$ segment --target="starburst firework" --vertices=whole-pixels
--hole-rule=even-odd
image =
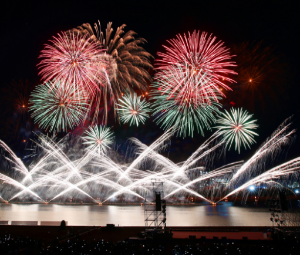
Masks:
[[[75,91],[83,90],[93,95],[101,89],[102,83],[108,78],[103,73],[103,66],[107,63],[103,57],[105,50],[101,48],[101,45],[93,40],[89,39],[88,36],[77,33],[67,33],[63,32],[56,37],[53,36],[52,45],[46,44],[44,50],[42,50],[40,57],[44,59],[38,64],[41,70],[38,74],[42,75],[42,79],[46,82],[54,80],[53,87],[58,82],[62,82],[63,84],[67,84],[74,87]]]
[[[143,125],[145,121],[149,116],[150,108],[149,109],[150,104],[145,99],[141,101],[141,96],[137,96],[136,92],[132,95],[128,93],[119,99],[119,104],[116,105],[120,108],[117,109],[120,116],[120,120],[124,123],[128,123],[128,121],[130,125],[135,125],[139,126],[140,121]]]
[[[231,83],[235,81],[227,76],[229,74],[237,74],[229,68],[235,66],[234,62],[230,61],[231,57],[228,48],[224,47],[222,41],[216,42],[216,37],[207,34],[206,32],[195,31],[191,34],[182,36],[177,34],[177,38],[169,40],[170,47],[164,46],[166,53],[158,53],[159,58],[156,63],[156,68],[157,72],[154,78],[159,85],[162,94],[166,94],[168,99],[173,98],[181,104],[187,99],[193,102],[194,107],[205,104],[210,105],[212,101],[218,101],[221,97],[225,96],[222,90],[230,90],[230,87],[225,84],[225,82]]]
[[[195,105],[191,98],[183,98],[179,97],[179,102],[175,99],[177,95],[176,93],[174,98],[169,98],[169,96],[160,92],[159,84],[155,83],[154,82],[153,87],[156,88],[152,91],[152,95],[155,100],[152,106],[154,109],[155,121],[160,124],[163,129],[166,130],[173,126],[177,127],[177,134],[182,137],[189,136],[193,137],[195,129],[204,136],[204,129],[210,129],[211,125],[216,122],[215,114],[219,113],[220,104],[214,101],[209,104],[204,103]]]
[[[122,92],[135,88],[144,91],[148,91],[148,82],[151,81],[151,77],[148,71],[153,69],[150,59],[154,57],[140,46],[141,45],[148,41],[142,38],[135,38],[136,33],[131,30],[124,34],[124,28],[127,26],[124,24],[118,28],[113,36],[112,22],[109,22],[104,36],[99,21],[98,24],[94,23],[95,31],[94,31],[89,23],[85,23],[71,31],[78,32],[83,35],[87,35],[90,39],[102,44],[105,49],[107,54],[113,57],[117,65],[117,75],[116,79],[112,81],[113,85],[114,95],[118,98],[120,97]]]
[[[99,126],[95,125],[94,127],[90,126],[85,132],[83,138],[84,141],[83,144],[87,145],[87,150],[95,150],[100,154],[104,153],[109,149],[111,144],[113,143],[114,139],[113,133],[112,133],[110,128],[103,126]]]
[[[250,147],[251,144],[255,143],[254,136],[259,135],[252,130],[257,128],[256,120],[251,120],[252,115],[245,110],[241,109],[235,109],[231,108],[230,112],[225,111],[225,113],[222,113],[220,117],[216,122],[222,125],[216,127],[220,132],[223,137],[223,141],[226,141],[226,145],[230,148],[233,142],[235,143],[235,149],[240,153],[241,144],[245,147]]]
[[[69,127],[72,129],[81,123],[84,119],[88,111],[89,106],[87,102],[87,97],[85,93],[76,88],[72,86],[65,85],[60,82],[55,82],[53,83],[49,82],[44,84],[38,85],[31,95],[30,102],[32,104],[30,107],[31,115],[35,122],[39,124],[42,129],[49,129],[49,131],[67,131]]]

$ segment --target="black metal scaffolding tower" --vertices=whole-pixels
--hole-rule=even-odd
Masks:
[[[165,228],[166,226],[166,201],[162,198],[164,198],[163,182],[161,182],[157,180],[152,180],[152,194],[145,200],[144,205],[144,210],[145,224],[146,228],[152,227],[156,228],[160,227]]]

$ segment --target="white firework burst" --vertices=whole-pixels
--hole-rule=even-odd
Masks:
[[[98,152],[100,154],[105,153],[109,149],[111,144],[113,144],[114,140],[114,136],[109,127],[94,125],[96,126],[90,126],[85,132],[83,137],[82,137],[84,141],[83,144],[87,145],[87,150],[94,150]]]
[[[240,149],[242,145],[245,147],[250,147],[251,144],[255,143],[254,136],[259,135],[252,130],[255,129],[259,126],[255,122],[258,120],[251,120],[252,114],[249,114],[246,110],[240,109],[235,109],[231,108],[229,113],[225,109],[225,113],[221,113],[217,122],[221,125],[214,128],[219,129],[220,135],[223,136],[222,141],[225,141],[226,145],[230,149],[232,143],[235,143],[235,148],[240,154]]]
[[[120,116],[120,120],[124,123],[128,123],[128,121],[130,125],[134,124],[138,126],[140,122],[144,124],[146,119],[149,117],[150,107],[150,103],[148,103],[145,99],[141,101],[141,96],[137,96],[136,92],[135,94],[134,92],[132,96],[130,93],[128,93],[119,99],[119,103],[116,105],[120,108],[117,109]]]

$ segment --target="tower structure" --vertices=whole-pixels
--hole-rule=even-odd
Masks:
[[[160,227],[165,228],[166,226],[166,201],[162,198],[164,198],[164,187],[163,182],[159,182],[161,181],[154,179],[151,181],[152,189],[152,194],[145,200],[144,205],[144,210],[145,224],[146,228],[158,228]]]

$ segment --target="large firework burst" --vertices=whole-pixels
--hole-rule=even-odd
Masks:
[[[156,63],[156,68],[155,81],[159,83],[161,94],[166,94],[168,99],[173,98],[182,105],[186,99],[192,102],[195,107],[205,104],[211,104],[212,101],[218,101],[220,97],[224,96],[223,89],[229,90],[231,88],[224,83],[227,82],[231,83],[235,81],[228,76],[228,74],[237,74],[229,68],[235,66],[230,56],[229,49],[224,46],[222,41],[216,42],[216,37],[207,34],[206,32],[195,31],[191,34],[177,35],[177,37],[168,41],[171,46],[164,46],[166,53],[158,53],[159,58]]]
[[[74,31],[86,35],[91,39],[99,43],[100,42],[106,50],[106,53],[113,57],[117,64],[117,78],[111,82],[113,82],[114,95],[119,98],[122,92],[132,88],[138,89],[144,91],[148,91],[148,82],[151,81],[151,77],[148,71],[152,70],[153,67],[150,61],[153,56],[144,50],[140,45],[145,43],[147,41],[142,38],[135,38],[136,33],[131,30],[124,34],[124,29],[126,25],[124,24],[118,27],[113,37],[112,21],[108,23],[105,36],[104,37],[99,21],[99,25],[95,24],[94,23],[95,31],[92,29],[91,25],[87,23],[83,24],[72,31]]]
[[[136,92],[135,94],[134,92],[132,96],[130,93],[128,93],[119,99],[119,103],[116,105],[120,108],[117,109],[120,116],[120,120],[124,123],[128,123],[128,121],[130,125],[134,125],[134,124],[138,126],[140,122],[144,125],[145,120],[149,117],[150,107],[149,109],[150,104],[145,100],[147,99],[141,100],[141,96],[137,96]]]
[[[104,126],[100,126],[94,125],[96,126],[90,126],[85,132],[83,138],[84,141],[83,144],[87,145],[87,149],[90,150],[95,150],[100,154],[104,153],[109,149],[111,144],[114,142],[114,138],[113,133],[112,133],[110,128]]]
[[[155,100],[152,106],[154,109],[154,113],[156,122],[161,125],[164,130],[168,129],[174,125],[177,129],[177,134],[182,137],[189,136],[193,137],[195,129],[204,136],[204,129],[210,129],[210,127],[216,120],[215,113],[219,113],[218,107],[220,107],[220,104],[212,100],[211,104],[204,103],[195,105],[191,98],[185,98],[181,100],[181,96],[179,101],[175,100],[177,94],[175,94],[174,98],[169,98],[169,96],[160,92],[160,88],[158,84],[154,82],[153,87],[156,89],[152,91],[152,95]]]
[[[78,88],[71,86],[65,85],[60,82],[55,82],[53,83],[49,82],[38,86],[36,88],[31,94],[30,103],[32,103],[32,106],[30,106],[31,115],[36,123],[37,122],[42,129],[49,129],[49,131],[67,131],[69,128],[73,128],[78,125],[84,120],[86,115],[88,111],[89,106],[87,102],[87,97],[85,93]]]
[[[44,59],[38,64],[41,70],[38,74],[42,75],[42,79],[46,82],[54,80],[53,87],[59,82],[73,86],[75,91],[83,90],[93,95],[100,90],[102,84],[107,78],[103,72],[103,67],[107,64],[103,57],[105,50],[101,48],[100,44],[93,40],[89,39],[87,35],[82,35],[76,32],[70,33],[63,32],[51,40],[52,45],[46,44],[44,49],[39,57]]]
[[[245,110],[241,109],[235,109],[231,108],[229,113],[226,111],[220,115],[220,117],[216,122],[221,125],[215,128],[219,129],[220,133],[223,137],[223,141],[226,141],[226,145],[230,148],[233,142],[235,144],[235,148],[240,154],[241,144],[245,147],[250,147],[251,144],[255,143],[254,136],[259,135],[252,130],[255,129],[259,126],[255,122],[257,120],[251,120],[252,115]]]

